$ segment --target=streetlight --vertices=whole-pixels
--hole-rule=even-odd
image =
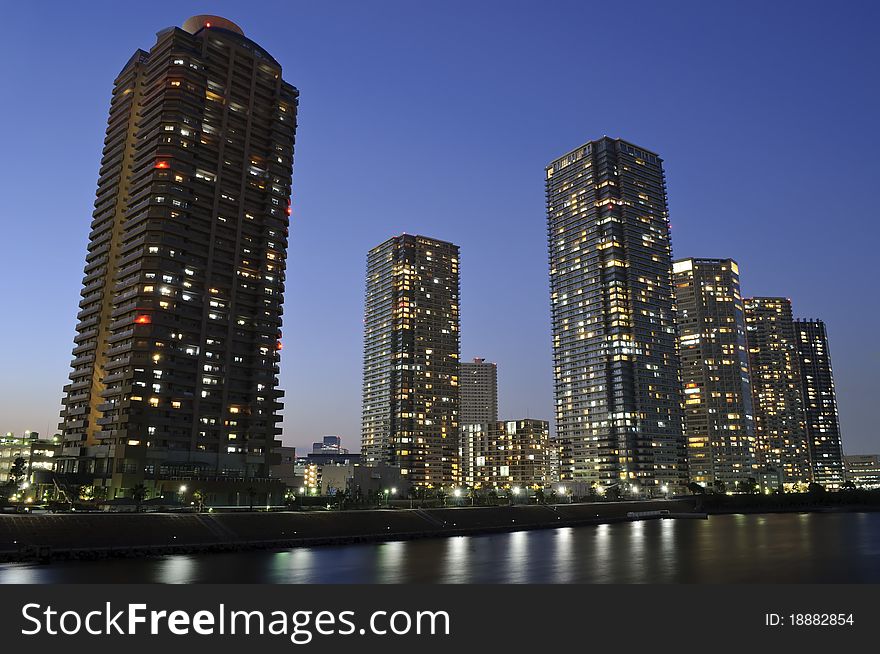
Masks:
[[[568,503],[571,503],[571,498],[570,498],[568,489],[564,486],[559,486],[557,490],[558,494],[568,499]]]

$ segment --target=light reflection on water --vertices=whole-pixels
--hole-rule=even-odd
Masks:
[[[552,580],[547,580],[555,583],[571,583],[574,581],[573,574],[576,553],[575,546],[575,538],[573,534],[573,528],[567,527],[554,530],[555,534],[554,543],[555,547],[551,552],[553,564],[553,576]]]
[[[227,582],[248,583],[628,583],[845,582],[880,582],[880,513],[840,514],[715,515],[708,520],[659,520],[500,534],[330,547],[299,548],[272,552],[260,551],[95,561],[0,565],[0,583],[130,582],[191,583]]]

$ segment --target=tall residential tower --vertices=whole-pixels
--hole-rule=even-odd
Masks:
[[[759,476],[756,469],[754,425],[744,311],[740,290],[738,264],[730,259],[704,259],[688,258],[673,263],[684,399],[684,423],[688,446],[689,475],[691,480],[714,490],[735,490],[753,487]]]
[[[800,377],[798,350],[790,300],[779,297],[755,297],[744,300],[756,433],[758,462],[765,471],[775,473],[783,486],[803,485],[812,481],[809,450],[806,432]]]
[[[460,388],[461,402],[460,424],[470,424],[495,423],[498,419],[497,365],[475,357],[472,362],[465,362],[461,364]]]
[[[818,320],[796,320],[794,324],[798,350],[802,397],[804,402],[805,423],[814,480],[830,489],[840,488],[844,480],[844,466],[837,403],[825,322]]]
[[[88,248],[70,381],[63,391],[61,471],[89,478],[113,497],[142,482],[158,491],[163,479],[267,479],[272,451],[280,431],[278,369],[298,91],[282,79],[281,64],[230,21],[214,16],[195,16],[178,27],[163,29],[149,53],[138,49],[115,79]]]
[[[626,493],[658,494],[683,488],[687,481],[685,441],[682,432],[680,373],[676,345],[670,238],[664,173],[660,156],[622,140],[605,137],[579,147],[553,162],[545,169],[557,428],[557,437],[561,445],[560,478],[596,483],[604,489],[614,486]]]
[[[390,239],[369,252],[367,264],[365,311],[362,435],[362,453],[365,463],[399,466],[412,486],[437,487],[456,483],[459,478],[458,453],[460,392],[459,247],[450,243],[426,237],[404,234]]]

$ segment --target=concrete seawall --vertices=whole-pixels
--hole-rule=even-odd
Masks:
[[[47,560],[57,558],[95,558],[111,556],[137,556],[251,549],[273,549],[303,546],[424,538],[585,525],[628,520],[627,513],[668,511],[672,514],[694,514],[694,500],[655,501],[637,502],[484,507],[344,511],[174,514],[91,513],[24,515],[0,515],[0,561]]]

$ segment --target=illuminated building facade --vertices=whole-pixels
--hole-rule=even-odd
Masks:
[[[874,454],[867,455],[844,455],[846,475],[846,481],[850,482],[858,487],[870,489],[876,489],[880,488],[880,455]]]
[[[492,423],[498,421],[497,365],[475,357],[472,362],[461,363],[460,388],[461,403],[460,420],[461,425],[469,424]]]
[[[342,440],[340,436],[336,435],[326,435],[328,436],[323,436],[322,441],[313,443],[312,448],[312,453],[346,454],[348,454],[348,449],[342,447]]]
[[[366,465],[386,464],[399,467],[412,486],[437,487],[457,483],[460,477],[458,462],[460,389],[459,247],[450,243],[426,237],[406,234],[389,239],[369,252],[367,264],[365,311],[362,435],[362,454]]]
[[[741,486],[753,489],[758,479],[755,455],[755,436],[744,310],[740,289],[738,264],[730,259],[707,259],[689,258],[673,262],[682,380],[684,391],[684,428],[688,443],[688,465],[690,480],[714,490],[735,491]]]
[[[460,445],[459,450],[460,472],[460,483],[464,486],[470,488],[489,488],[497,485],[500,466],[502,462],[502,457],[499,448],[499,433],[496,422],[462,424],[460,428]]]
[[[501,459],[498,472],[499,478],[497,484],[506,487],[520,487],[543,486],[551,482],[549,423],[545,421],[532,419],[497,422],[498,448]]]
[[[37,483],[39,477],[45,476],[46,483],[51,483],[51,473],[54,468],[55,457],[59,447],[59,439],[55,438],[47,439],[41,438],[38,432],[26,431],[20,437],[10,432],[0,437],[0,483],[6,483],[15,464],[16,460],[20,458],[24,460],[24,477],[28,482]]]
[[[70,380],[63,391],[61,472],[93,478],[96,486],[108,487],[108,497],[127,493],[136,483],[158,488],[160,480],[172,478],[267,479],[279,428],[282,391],[278,389],[281,325],[298,91],[282,79],[281,65],[230,21],[215,16],[195,16],[178,27],[161,30],[151,51],[137,50],[115,79],[88,248]]]
[[[557,432],[561,448],[560,479],[596,484],[602,488],[618,485],[624,493],[658,495],[667,490],[681,489],[687,484],[686,447],[682,431],[681,393],[674,318],[671,251],[664,172],[659,156],[622,140],[605,137],[586,144],[557,159],[546,168],[546,187]]]
[[[844,469],[838,411],[826,327],[822,320],[796,320],[794,324],[799,357],[799,366],[806,428],[814,481],[830,489],[839,489],[844,480]]]
[[[758,464],[766,469],[777,472],[786,487],[808,484],[812,479],[800,379],[798,347],[790,300],[778,297],[753,297],[744,300],[755,423]]]
[[[465,424],[461,426],[461,482],[463,486],[480,489],[497,487],[501,488],[543,486],[555,480],[553,474],[553,445],[549,436],[549,422],[531,419]]]

